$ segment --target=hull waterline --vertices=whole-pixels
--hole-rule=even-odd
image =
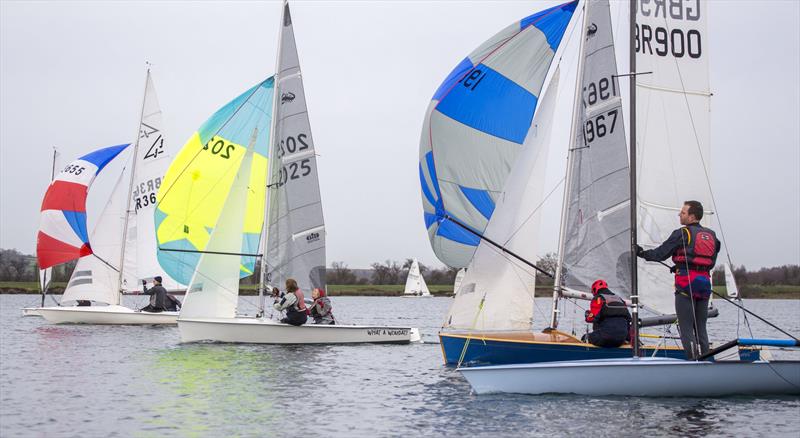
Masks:
[[[92,306],[80,307],[76,306],[50,307],[39,308],[38,313],[49,322],[55,324],[88,324],[111,325],[141,325],[164,324],[172,325],[176,324],[178,312],[155,312],[157,313],[135,311],[127,307],[115,305],[107,306]]]
[[[230,343],[285,344],[342,344],[365,343],[407,343],[420,341],[419,329],[407,327],[393,327],[346,325],[311,325],[293,326],[269,320],[249,318],[198,318],[196,319],[178,319],[178,326],[182,342],[208,341]]]
[[[735,395],[800,395],[800,361],[766,361],[744,362],[736,361],[702,362],[663,358],[618,359],[573,361],[463,368],[458,368],[477,394],[497,393],[546,394],[559,393],[598,396],[691,397],[713,397]]]

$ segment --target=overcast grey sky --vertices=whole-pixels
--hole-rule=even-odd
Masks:
[[[0,6],[0,247],[34,253],[41,199],[49,181],[51,146],[58,146],[63,164],[94,148],[132,141],[136,133],[147,60],[154,64],[153,75],[165,120],[167,138],[175,152],[211,113],[244,90],[274,72],[280,2],[43,2],[2,0]],[[427,265],[441,266],[430,249],[423,222],[417,166],[418,144],[424,112],[435,89],[455,65],[484,40],[512,22],[558,2],[556,1],[447,2],[407,1],[383,2],[295,1],[291,6],[315,143],[319,154],[320,180],[326,219],[329,262],[341,260],[353,267],[366,267],[374,261],[415,257]],[[709,35],[711,52],[713,181],[720,214],[734,262],[751,268],[800,263],[800,1],[710,1],[709,3]],[[559,195],[553,196],[551,221],[544,220],[544,252],[555,250]],[[90,215],[104,204],[115,169],[109,168],[90,198]]]

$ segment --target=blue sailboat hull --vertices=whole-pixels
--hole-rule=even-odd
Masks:
[[[559,336],[558,340],[541,340],[536,338],[552,338],[548,335],[532,334],[529,339],[518,339],[518,335],[504,340],[502,335],[487,336],[440,333],[441,346],[446,366],[457,366],[461,361],[461,366],[496,365],[598,359],[627,358],[632,356],[631,347],[627,345],[617,348],[601,348],[582,342],[568,335]],[[656,350],[653,346],[640,348],[642,356],[686,359],[683,349],[672,347],[662,347]]]

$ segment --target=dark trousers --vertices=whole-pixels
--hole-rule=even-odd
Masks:
[[[594,324],[593,331],[587,335],[588,342],[596,346],[607,348],[615,348],[624,344],[628,337],[629,331],[629,326],[627,318],[617,317],[607,318],[601,323]]]
[[[307,316],[305,312],[294,311],[287,309],[286,313],[286,317],[281,319],[280,322],[296,326],[299,326],[305,324],[307,320]]]
[[[689,296],[682,293],[675,293],[675,306],[679,327],[681,340],[687,359],[692,360],[704,353],[709,351],[709,342],[706,327],[709,299],[693,299]]]

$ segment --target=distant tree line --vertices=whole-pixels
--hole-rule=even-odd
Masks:
[[[364,284],[404,284],[414,259],[407,259],[401,263],[393,260],[371,263],[371,270],[355,270],[350,268],[342,261],[334,261],[326,272],[327,283],[341,285]],[[757,271],[749,271],[743,266],[734,267],[733,272],[738,285],[800,285],[800,265],[785,265],[777,267],[762,268]],[[34,256],[24,254],[14,249],[0,249],[0,281],[38,282],[38,265]],[[433,285],[453,284],[458,269],[444,267],[434,270],[419,262],[420,270],[427,283]],[[53,268],[52,281],[59,282],[68,281],[76,264],[76,260]],[[550,273],[554,273],[557,261],[556,253],[549,253],[537,260],[537,266]],[[724,274],[720,266],[713,273],[713,284],[724,284]],[[553,285],[553,279],[543,274],[537,274],[537,284],[544,286]],[[247,284],[257,284],[259,277],[259,267],[257,262],[254,275],[242,280]]]

